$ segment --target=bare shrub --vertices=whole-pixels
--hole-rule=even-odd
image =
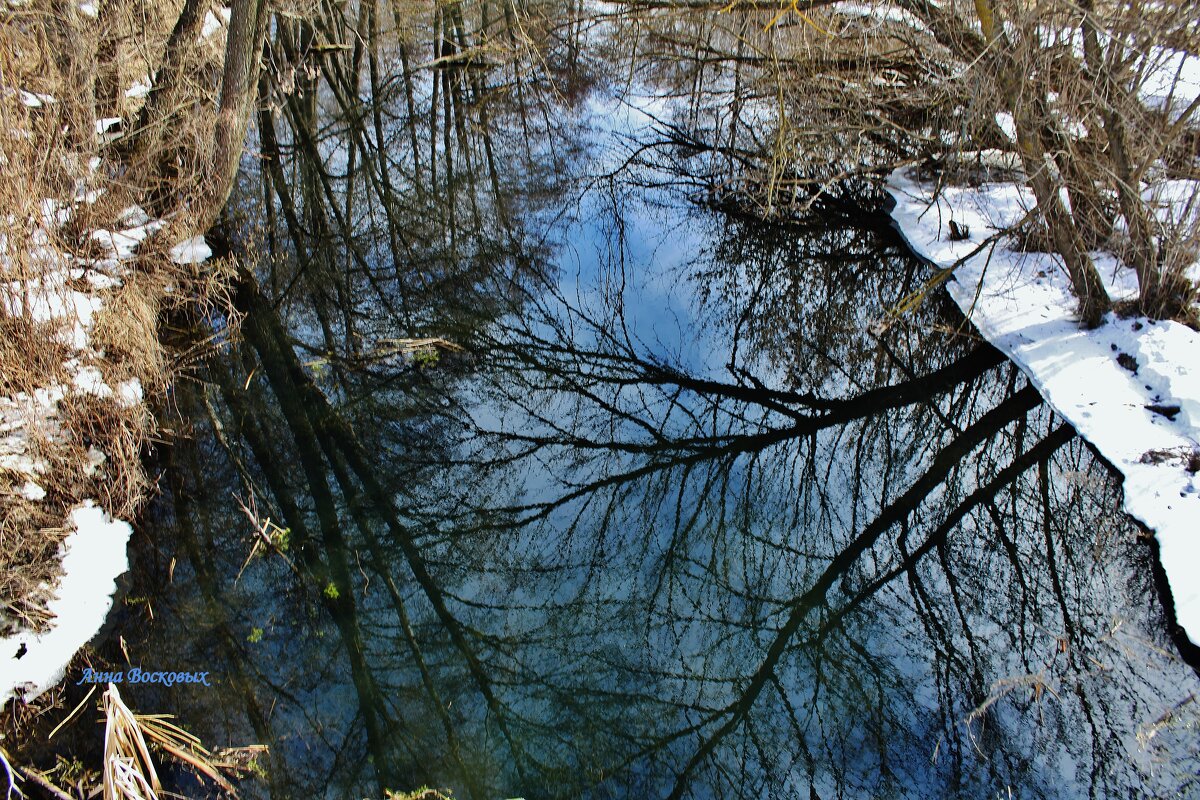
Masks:
[[[751,1],[676,9],[653,0],[630,0],[647,14],[629,23],[645,57],[667,53],[674,62],[655,78],[684,87],[703,76],[732,85],[733,102],[703,141],[684,142],[695,153],[707,147],[727,164],[718,193],[739,192],[751,198],[764,216],[811,208],[814,197],[847,178],[878,176],[906,163],[951,167],[943,179],[973,181],[1013,178],[964,167],[982,153],[1011,155],[1036,199],[1039,220],[1022,236],[1024,243],[1058,253],[1072,279],[1084,322],[1096,325],[1111,304],[1090,252],[1110,249],[1136,271],[1140,292],[1136,310],[1149,316],[1193,319],[1195,292],[1186,273],[1195,260],[1196,215],[1172,222],[1146,195],[1171,179],[1200,177],[1200,106],[1183,60],[1200,55],[1200,3],[991,0],[878,0],[863,5],[816,0],[779,6]],[[1189,193],[1182,205],[1196,206],[1196,183],[1171,187]],[[697,118],[683,126],[703,130]]]

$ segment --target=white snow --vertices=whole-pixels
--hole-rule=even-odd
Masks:
[[[19,494],[27,500],[36,501],[42,500],[46,496],[46,492],[39,484],[27,479],[19,490]]]
[[[59,229],[73,219],[77,204],[94,202],[103,190],[91,189],[80,179],[71,202],[44,199],[29,220],[29,245],[22,245],[22,270],[13,267],[9,240],[0,236],[0,265],[22,278],[0,283],[0,314],[52,327],[53,335],[68,348],[59,378],[46,377],[46,383],[31,390],[0,397],[0,466],[15,495],[29,502],[43,502],[53,476],[47,461],[37,455],[41,442],[53,444],[65,435],[59,419],[59,403],[69,395],[87,395],[109,399],[126,408],[143,403],[143,387],[135,378],[110,386],[103,373],[104,355],[93,346],[92,337],[96,316],[128,273],[137,245],[165,225],[137,206],[127,207],[115,220],[117,230],[90,230],[88,237],[100,245],[106,257],[78,257],[58,249]],[[16,695],[28,700],[58,683],[75,652],[98,632],[111,606],[115,578],[126,569],[126,545],[130,532],[128,523],[110,520],[92,499],[70,513],[69,533],[59,549],[64,575],[56,587],[46,587],[54,597],[46,607],[54,616],[45,632],[35,633],[14,620],[0,620],[12,632],[0,641],[0,703]],[[108,458],[94,446],[88,448],[86,473],[93,476]],[[198,261],[203,243],[190,240],[185,251]],[[114,119],[97,121],[97,133],[109,131]],[[92,159],[86,166],[94,173],[99,163]],[[10,215],[6,221],[13,226],[19,221]],[[31,529],[26,536],[46,535]]]
[[[150,93],[152,86],[151,78],[147,75],[137,81],[129,88],[124,92],[126,98],[133,99],[137,99],[145,97]]]
[[[138,379],[133,378],[118,384],[116,390],[116,394],[121,404],[125,407],[132,407],[142,402],[144,398],[144,394],[142,386]]]
[[[1017,133],[1014,118],[1012,114],[1007,112],[997,112],[994,119],[1004,135],[1012,142],[1016,142],[1017,138]]]
[[[194,236],[179,243],[170,250],[170,257],[173,262],[181,265],[201,263],[212,255],[211,249],[205,241],[203,236]]]
[[[1167,48],[1150,48],[1147,53],[1146,76],[1139,88],[1139,96],[1146,105],[1152,108],[1168,111],[1171,116],[1175,117],[1186,109],[1200,94],[1200,57]]]
[[[208,39],[228,24],[231,16],[231,9],[226,7],[222,7],[217,9],[217,14],[214,14],[211,10],[206,12],[202,27],[200,34],[200,39]]]
[[[23,629],[10,636],[0,638],[0,703],[18,695],[28,701],[56,685],[61,679],[74,654],[100,630],[111,607],[116,579],[129,568],[125,549],[132,530],[127,523],[113,520],[100,509],[88,503],[70,513],[70,523],[73,529],[60,547],[63,575],[48,609],[55,617],[52,627],[40,635]]]
[[[24,317],[36,323],[58,322],[63,326],[58,337],[60,341],[78,350],[84,349],[88,342],[88,332],[95,314],[103,303],[96,295],[75,290],[68,283],[70,274],[52,254],[43,251],[43,263],[51,268],[41,277],[22,282],[12,282],[0,287],[0,313],[13,317]]]
[[[116,232],[103,229],[92,230],[90,237],[103,246],[113,258],[123,261],[132,257],[138,245],[148,237],[162,228],[166,223],[161,220],[151,220],[140,206],[132,206],[122,211],[117,220],[127,227]]]
[[[137,205],[133,205],[124,209],[118,216],[118,222],[127,227],[144,226],[154,221],[146,212],[143,208]]]
[[[23,104],[31,108],[39,108],[45,105],[52,104],[56,102],[55,98],[47,94],[30,92],[25,90],[20,90],[19,94]]]
[[[73,385],[77,392],[104,398],[113,396],[113,391],[104,380],[103,376],[98,368],[94,366],[85,366],[78,369],[73,376]]]
[[[1103,326],[1091,331],[1080,327],[1075,313],[1077,305],[1067,275],[1056,257],[1043,253],[1018,253],[1004,237],[971,255],[992,233],[1021,218],[1035,204],[1026,189],[1012,184],[992,184],[977,188],[944,187],[936,200],[904,171],[896,171],[887,186],[896,203],[892,217],[914,251],[944,269],[966,258],[946,284],[951,296],[983,336],[1019,366],[1050,405],[1124,475],[1124,509],[1156,533],[1161,561],[1172,591],[1177,620],[1193,642],[1200,643],[1200,476],[1187,471],[1188,458],[1200,451],[1200,335],[1179,323],[1107,317]],[[1136,278],[1110,255],[1093,254],[1111,296],[1119,300],[1136,296]],[[951,219],[970,228],[970,241],[950,242],[947,229]],[[1147,406],[1178,407],[1177,414],[1158,413]],[[1183,198],[1188,187],[1174,186],[1168,192]]]
[[[107,456],[101,451],[95,447],[89,447],[87,455],[88,459],[88,465],[85,471],[85,475],[90,476],[94,474],[107,460]]]
[[[876,24],[887,23],[899,23],[919,31],[924,31],[928,28],[914,15],[903,9],[897,8],[892,4],[875,4],[859,2],[839,2],[833,5],[833,10],[840,14],[866,21],[871,21]]]
[[[119,117],[108,117],[99,119],[95,121],[95,128],[97,137],[104,143],[110,142],[122,137],[124,133],[118,128],[123,120]]]

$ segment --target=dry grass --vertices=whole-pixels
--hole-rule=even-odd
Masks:
[[[92,232],[121,229],[121,212],[171,188],[142,185],[121,144],[96,137],[93,120],[98,116],[120,116],[130,125],[144,100],[126,97],[124,90],[150,73],[178,9],[174,2],[127,4],[104,10],[99,21],[78,17],[65,22],[52,17],[45,2],[7,7],[0,19],[0,384],[0,624],[19,622],[39,630],[49,620],[43,606],[59,571],[57,556],[69,510],[85,498],[96,498],[109,514],[130,519],[152,488],[140,461],[155,430],[144,404],[123,402],[119,396],[95,396],[71,385],[79,367],[97,368],[106,385],[115,390],[136,378],[146,397],[161,396],[167,386],[171,363],[158,339],[159,317],[165,303],[202,291],[196,270],[173,265],[166,254],[172,242],[192,233],[173,224],[142,242],[132,259],[115,266]],[[71,312],[77,291],[98,299],[102,305],[90,320]],[[189,54],[200,79],[219,56],[210,44]],[[179,88],[180,109],[187,111],[206,88],[202,79]],[[175,136],[212,137],[202,121],[212,115],[196,114],[197,123],[178,128]],[[48,298],[58,299],[65,309],[51,320],[36,308]],[[88,322],[89,344],[81,350],[71,341],[78,322]],[[190,172],[179,174],[175,189],[193,184],[202,166],[193,164]],[[33,398],[57,387],[66,396],[38,407]],[[164,149],[139,148],[142,159],[163,159]],[[30,479],[46,492],[42,499],[27,497]],[[182,148],[187,142],[159,142],[161,148]],[[92,278],[118,278],[98,289]]]
[[[12,623],[35,629],[43,628],[50,618],[45,608],[43,586],[54,580],[58,573],[57,553],[61,539],[66,535],[65,529],[56,526],[62,520],[42,504],[21,501],[4,475],[0,475],[0,548],[4,552],[0,564],[0,596],[5,597],[5,609]]]
[[[57,112],[49,103],[35,109],[23,102],[19,90],[46,95],[57,88],[53,70],[47,62],[38,27],[16,15],[6,20],[0,33],[0,82],[7,91],[0,90],[0,162],[9,167],[0,171],[0,203],[9,213],[0,216],[0,232],[5,246],[0,264],[0,387],[10,412],[30,409],[29,397],[39,388],[62,382],[65,376],[64,362],[71,350],[56,339],[63,327],[61,322],[39,321],[15,312],[30,299],[27,282],[39,280],[53,266],[34,257],[35,237],[41,221],[40,198],[58,196],[68,184],[63,149],[46,147],[57,131]],[[29,476],[10,468],[0,471],[0,600],[10,619],[37,626],[47,620],[39,587],[56,576],[58,544],[67,532],[61,527],[67,509],[57,497],[48,495],[43,502],[32,502],[19,493]],[[53,449],[54,421],[38,424],[31,419],[16,432],[24,434],[29,456],[36,460]],[[5,441],[0,453],[20,450],[17,442]],[[12,427],[11,415],[5,419],[6,427]]]
[[[409,792],[399,792],[389,791],[386,793],[385,800],[453,800],[447,790],[432,789],[427,787],[422,788]]]
[[[60,381],[64,378],[63,363],[69,356],[69,349],[54,339],[55,326],[48,324],[40,324],[23,317],[13,317],[0,314],[0,363],[5,367],[0,373],[0,396],[10,396],[29,389],[34,374],[42,380]]]
[[[136,714],[125,705],[115,685],[109,684],[103,700],[106,723],[103,783],[105,800],[154,800],[163,791],[151,757],[151,749],[160,751],[213,782],[228,796],[237,797],[236,790],[221,771],[238,772],[251,770],[254,759],[268,749],[262,745],[226,750],[215,754],[206,749],[198,738],[172,722],[172,716],[163,714]]]
[[[18,788],[39,790],[27,796],[110,798],[117,800],[149,800],[181,796],[164,789],[158,771],[165,760],[176,763],[212,784],[215,791],[204,795],[237,798],[238,794],[231,779],[247,775],[262,775],[262,768],[258,761],[269,749],[263,744],[208,751],[198,738],[173,722],[173,716],[164,714],[140,714],[128,707],[114,684],[109,683],[103,695],[96,697],[97,685],[46,735],[46,719],[36,720],[37,713],[28,708],[15,709],[14,717],[23,717],[6,726],[5,740],[20,745],[34,735],[51,741],[59,731],[88,718],[90,710],[98,710],[103,728],[104,751],[99,762],[85,762],[56,755],[56,766],[43,772],[26,762],[29,752],[18,749],[0,755],[8,757]],[[3,765],[0,761],[0,781],[4,780]],[[67,708],[56,702],[52,707]]]
[[[162,788],[138,719],[122,700],[118,690],[110,683],[103,700],[106,720],[103,772],[103,800],[156,800]]]
[[[112,381],[119,382],[137,378],[148,392],[163,388],[167,361],[157,336],[158,315],[163,303],[162,269],[153,274],[135,273],[115,292],[97,316],[93,337],[94,348],[105,352],[107,365],[112,369]]]

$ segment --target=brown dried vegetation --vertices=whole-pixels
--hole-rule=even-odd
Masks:
[[[75,3],[38,0],[28,4],[8,4],[0,14],[0,251],[0,401],[6,411],[0,437],[0,455],[24,455],[24,468],[0,468],[0,615],[7,627],[19,622],[39,628],[48,621],[44,606],[58,573],[57,555],[70,509],[85,498],[95,498],[113,516],[131,519],[152,486],[142,466],[143,451],[155,433],[146,405],[119,391],[136,378],[147,397],[162,396],[170,376],[170,361],[159,340],[159,321],[166,308],[212,290],[212,275],[172,263],[167,252],[173,243],[203,230],[225,199],[220,176],[211,177],[219,108],[214,98],[221,83],[226,36],[184,36],[168,46],[182,10],[174,2],[97,2],[98,18],[91,18]],[[111,251],[92,232],[123,230],[122,214],[135,204],[168,221],[165,227],[140,242],[133,257],[116,264]],[[177,79],[158,97],[126,91],[163,71],[169,61]],[[72,385],[72,374],[81,367],[96,369],[112,392],[94,393]],[[102,303],[90,319],[72,316],[74,290]],[[86,322],[90,340],[82,351],[71,344],[77,321]],[[120,117],[115,134],[103,135],[97,119]],[[46,315],[46,297],[59,299],[68,312]],[[202,20],[209,5],[193,2],[184,5]],[[62,400],[35,401],[39,392],[63,393]],[[30,487],[33,477],[46,495]]]
[[[1199,197],[1193,196],[1182,219],[1166,219],[1146,192],[1169,178],[1196,178],[1200,105],[1181,100],[1174,59],[1181,53],[1200,54],[1200,4],[1050,0],[880,0],[848,7],[823,0],[771,3],[742,0],[728,4],[695,0],[614,0],[615,5],[642,11],[628,23],[648,59],[668,55],[676,60],[663,77],[680,85],[722,72],[738,87],[739,100],[772,104],[773,112],[740,122],[736,106],[720,142],[680,142],[694,151],[705,148],[728,155],[731,185],[718,187],[719,194],[749,198],[748,207],[766,216],[810,209],[816,197],[850,178],[877,178],[906,163],[948,168],[941,179],[978,181],[979,170],[961,171],[981,150],[1010,156],[1038,202],[1034,221],[1021,236],[1024,245],[1054,251],[1062,258],[1079,297],[1081,320],[1092,326],[1112,307],[1090,255],[1097,248],[1113,252],[1138,272],[1138,313],[1195,323],[1195,290],[1185,274],[1200,252]],[[1006,133],[999,114],[1011,122]]]

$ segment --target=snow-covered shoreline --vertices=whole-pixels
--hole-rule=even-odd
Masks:
[[[1071,423],[1124,477],[1124,510],[1155,533],[1162,565],[1173,596],[1176,620],[1193,643],[1200,644],[1200,479],[1195,470],[1200,461],[1200,334],[1176,322],[1107,316],[1103,325],[1091,331],[1080,326],[1068,277],[1055,255],[1018,251],[1006,236],[980,249],[980,242],[1025,216],[1035,203],[1024,187],[1011,183],[986,184],[979,188],[943,186],[937,196],[901,169],[891,175],[887,187],[894,200],[892,218],[913,251],[944,269],[965,258],[946,285],[952,298],[982,335],[1014,362],[1059,415]],[[1135,276],[1108,254],[1093,254],[1111,296],[1118,300],[1136,297]],[[970,231],[968,240],[950,241],[950,220]]]
[[[189,236],[196,221],[154,217],[135,202],[140,195],[118,159],[108,160],[105,147],[126,132],[122,124],[136,117],[153,84],[150,60],[134,57],[129,66],[146,74],[123,92],[128,101],[94,123],[95,141],[81,144],[62,126],[75,110],[75,98],[47,93],[59,84],[19,70],[4,74],[0,97],[10,140],[24,144],[3,152],[6,208],[0,218],[0,332],[11,332],[0,366],[0,507],[6,535],[18,543],[2,566],[10,572],[6,596],[0,599],[0,705],[16,697],[28,701],[58,684],[76,653],[100,631],[111,608],[117,580],[128,568],[129,523],[147,489],[138,454],[153,425],[144,398],[169,380],[156,329],[160,308],[212,253],[202,236]],[[196,41],[207,41],[205,59],[220,64],[232,11],[218,4],[206,12]],[[83,17],[96,17],[95,3],[78,6]]]
[[[0,282],[0,316],[53,332],[46,349],[58,348],[67,355],[58,374],[42,375],[29,366],[29,389],[0,397],[0,473],[14,503],[42,503],[57,490],[59,502],[70,479],[57,473],[62,462],[46,458],[46,450],[72,444],[65,452],[82,454],[88,463],[67,466],[69,472],[79,467],[85,477],[111,481],[113,475],[97,471],[130,467],[112,464],[101,443],[70,442],[74,435],[64,423],[64,401],[84,397],[135,418],[145,414],[143,386],[137,377],[120,380],[96,326],[110,303],[129,302],[117,294],[132,275],[139,245],[167,226],[133,205],[118,214],[111,229],[88,230],[85,237],[99,252],[82,257],[62,250],[58,240],[61,230],[83,206],[92,205],[104,190],[87,190],[84,177],[72,203],[42,200],[40,219],[9,219],[10,229],[27,221],[30,230],[20,243],[0,234],[0,266],[17,279]],[[112,606],[117,579],[128,569],[127,544],[133,530],[128,522],[114,519],[93,499],[75,497],[62,525],[45,530],[32,527],[21,534],[32,537],[52,536],[57,527],[69,531],[56,550],[62,575],[41,587],[51,619],[44,629],[34,630],[19,619],[0,619],[8,635],[0,637],[0,704],[17,697],[29,702],[61,681],[72,659],[101,629]],[[166,256],[178,265],[201,264],[212,253],[201,236],[180,241]],[[117,325],[145,324],[142,317],[126,315]]]
[[[99,508],[87,502],[71,512],[69,520],[73,530],[59,548],[63,575],[47,608],[55,617],[48,631],[39,634],[24,628],[0,641],[0,697],[4,702],[15,695],[29,701],[58,684],[75,654],[94,637],[102,627],[112,606],[117,580],[128,568],[127,543],[132,531],[129,523],[113,520]]]
[[[58,232],[77,212],[77,207],[93,203],[103,192],[87,190],[84,178],[71,204],[42,200],[40,220],[32,220],[28,240],[17,243],[4,236],[0,256],[8,268],[18,258],[33,274],[0,285],[0,315],[55,330],[53,343],[68,353],[59,376],[29,375],[41,383],[31,390],[0,398],[0,469],[25,503],[46,503],[47,487],[56,488],[64,481],[52,461],[45,458],[45,449],[70,437],[62,421],[62,402],[73,396],[89,396],[131,411],[143,402],[143,386],[135,377],[121,382],[106,380],[106,355],[94,336],[99,314],[128,275],[136,245],[163,226],[135,207],[120,215],[123,231],[94,230],[87,237],[99,245],[104,255],[97,259],[82,259],[63,251],[54,243]],[[93,499],[85,499],[68,511],[62,527],[70,532],[59,544],[57,554],[62,574],[54,584],[44,586],[50,619],[45,630],[34,630],[19,620],[5,620],[8,635],[0,638],[0,703],[15,697],[30,701],[59,683],[74,655],[100,630],[112,605],[116,579],[128,569],[126,546],[132,530],[127,522],[112,519]],[[104,468],[109,456],[94,445],[87,448],[83,474],[90,476]],[[28,529],[22,535],[35,537],[52,535],[41,529]]]

